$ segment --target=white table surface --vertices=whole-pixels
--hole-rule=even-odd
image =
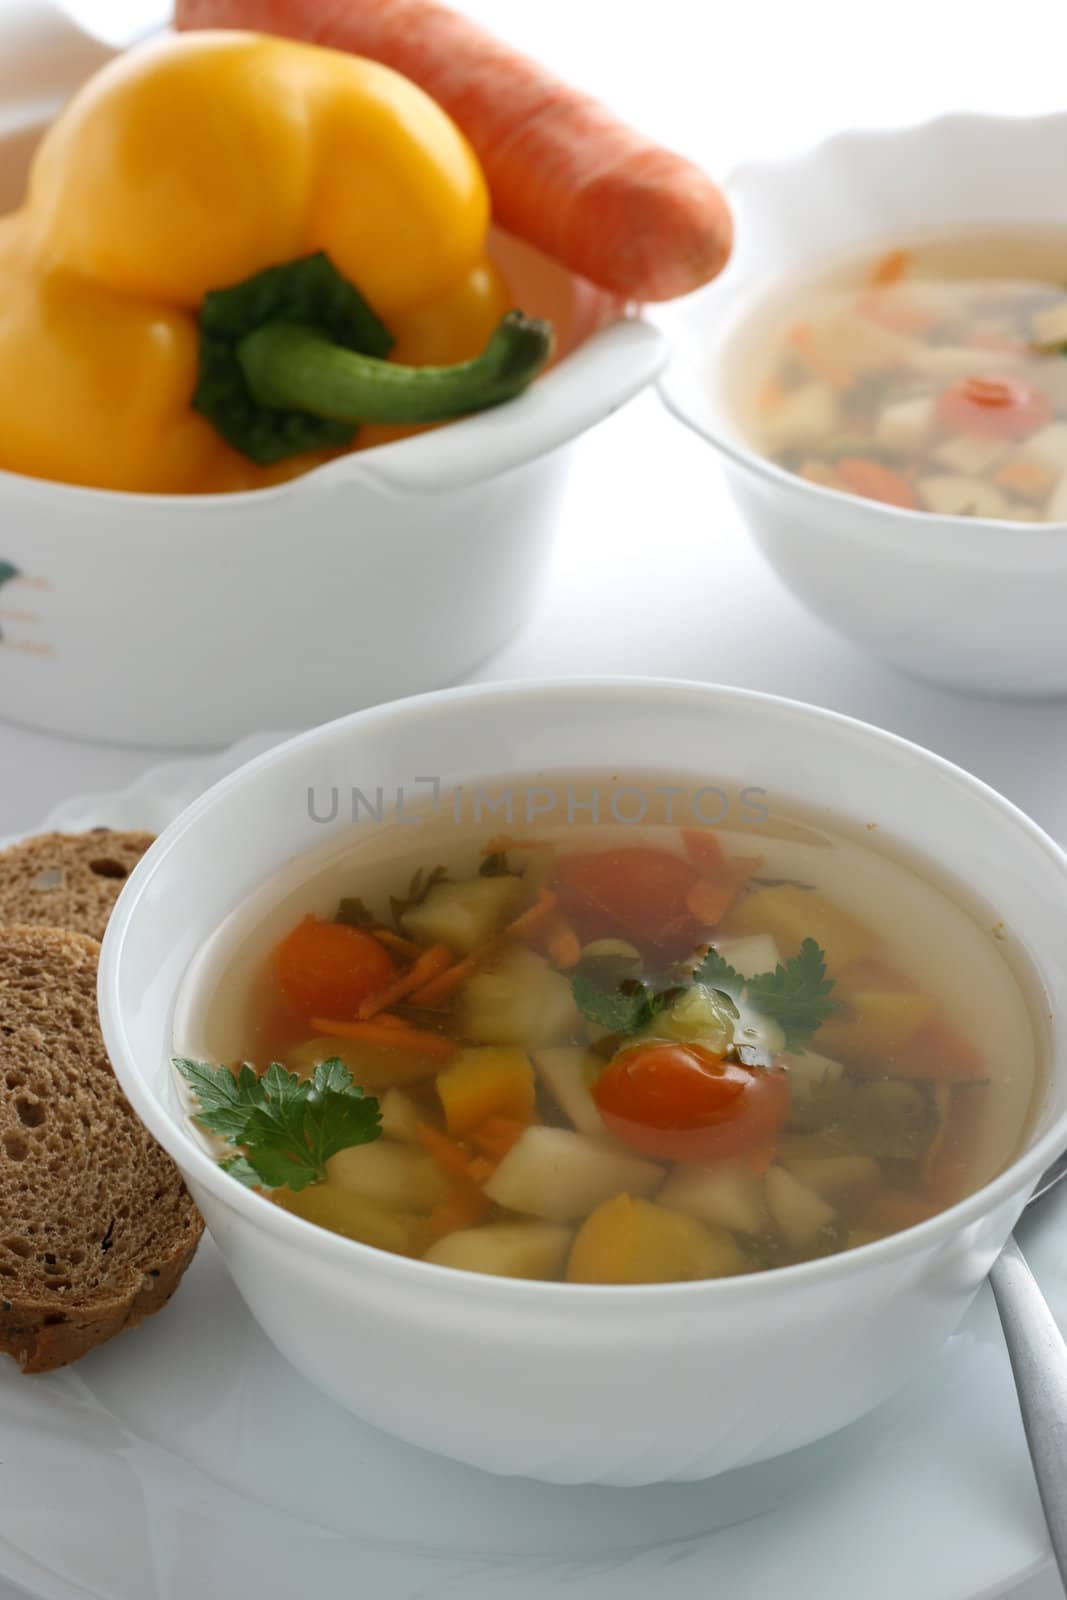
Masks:
[[[579,453],[562,518],[556,556],[539,611],[523,634],[476,674],[481,679],[629,672],[728,682],[811,700],[888,727],[970,768],[1014,800],[1067,843],[1067,704],[1023,705],[968,699],[913,683],[878,666],[829,634],[784,592],[751,549],[725,492],[712,451],[668,418],[653,395],[645,395],[588,437]],[[1009,25],[1003,7],[976,7],[971,0],[896,0],[875,9],[847,0],[736,0],[734,6],[699,0],[656,0],[655,7],[614,0],[467,0],[465,7],[609,99],[634,120],[723,174],[739,160],[789,151],[843,125],[909,122],[951,107],[1028,113],[1062,107],[1062,51],[1048,47],[1065,26],[1055,0],[1013,0]],[[55,803],[74,794],[123,786],[167,754],[65,741],[0,723],[0,835],[33,827]],[[77,0],[81,16],[117,29],[146,9],[120,0]],[[1016,1590],[1015,1600],[1053,1600],[1064,1591],[1048,1576]]]

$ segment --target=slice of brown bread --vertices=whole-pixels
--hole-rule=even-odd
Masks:
[[[166,1305],[195,1251],[204,1226],[173,1162],[141,1124],[122,1093],[106,1055],[98,1024],[95,993],[99,944],[85,936],[54,928],[0,928],[0,1350],[14,1356],[26,1373],[46,1372],[70,1362]]]
[[[49,833],[28,838],[0,852],[0,925],[43,925],[80,932],[100,941],[116,900],[130,872],[155,838],[148,832],[127,832],[98,828],[82,834]]]

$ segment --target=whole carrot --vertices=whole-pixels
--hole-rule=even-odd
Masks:
[[[425,89],[451,116],[470,141],[487,175],[497,222],[585,277],[627,300],[668,300],[696,289],[719,273],[729,256],[733,231],[726,201],[710,177],[690,161],[645,139],[591,97],[564,84],[539,65],[436,0],[175,0],[178,28],[237,28],[282,35],[366,56],[392,67]]]

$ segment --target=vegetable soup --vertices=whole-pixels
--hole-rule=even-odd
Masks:
[[[816,484],[917,511],[1031,522],[1067,520],[1067,234],[1000,232],[988,235],[959,235],[832,266],[765,308],[744,387],[743,425],[760,452],[779,465]]]
[[[506,837],[448,807],[412,826],[363,822],[262,889],[226,922],[195,962],[177,1011],[176,1062],[190,1110],[229,1172],[297,1215],[359,1241],[445,1266],[508,1276],[604,1285],[706,1279],[792,1264],[867,1243],[928,1218],[988,1181],[1015,1156],[1028,1126],[1041,1053],[1033,1019],[999,924],[916,864],[873,844],[874,834],[776,805],[731,806],[720,827],[678,818],[693,781],[631,775],[624,808],[619,777],[538,776],[537,793],[558,798],[590,793],[630,816],[634,794],[659,797],[641,821],[509,827]]]

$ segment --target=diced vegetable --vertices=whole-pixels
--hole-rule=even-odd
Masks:
[[[566,1261],[573,1231],[565,1227],[536,1222],[497,1222],[452,1232],[437,1241],[426,1253],[424,1259],[434,1264],[483,1274],[533,1279],[551,1279],[559,1276]]]
[[[514,875],[481,876],[455,883],[439,883],[432,888],[421,904],[405,912],[402,919],[405,932],[423,944],[441,943],[458,955],[464,956],[489,941],[517,907],[523,891],[522,880]]]
[[[796,1251],[811,1248],[822,1238],[828,1238],[837,1221],[837,1213],[831,1205],[782,1166],[772,1165],[764,1179],[767,1204],[773,1220],[787,1243]]]
[[[1045,520],[1054,522],[1067,521],[1067,471],[1057,484],[1049,498],[1045,508]]]
[[[925,509],[936,514],[951,516],[964,515],[991,518],[1004,518],[1008,509],[1007,499],[995,485],[979,478],[953,475],[921,476],[916,483],[920,500]]]
[[[461,1136],[490,1116],[497,1115],[528,1122],[534,1110],[535,1090],[532,1065],[526,1052],[516,1047],[486,1046],[463,1050],[450,1065],[437,1075],[437,1088],[449,1133]]]
[[[307,1019],[320,1015],[351,1015],[362,1000],[388,983],[395,972],[392,957],[373,936],[363,930],[308,915],[287,936],[275,950],[275,968],[280,987],[292,1008]]]
[[[531,1127],[504,1158],[485,1187],[486,1196],[499,1206],[553,1222],[567,1222],[584,1216],[604,1199],[624,1191],[648,1196],[662,1183],[663,1169],[640,1158],[619,1151],[578,1132],[540,1125]]]
[[[536,1050],[533,1057],[537,1074],[563,1113],[578,1131],[594,1137],[605,1135],[604,1124],[591,1092],[591,1083],[603,1063],[583,1047],[560,1046]]]
[[[886,405],[877,421],[875,435],[880,444],[902,450],[921,450],[934,429],[934,401],[932,396],[926,395],[902,400]]]
[[[911,481],[902,474],[869,457],[842,456],[836,464],[837,478],[842,489],[865,498],[904,509],[917,509],[918,503]]]
[[[728,930],[731,935],[768,934],[775,939],[785,958],[795,956],[806,938],[814,939],[824,952],[827,971],[833,976],[849,965],[872,954],[878,948],[878,937],[844,910],[816,891],[802,889],[790,883],[757,889],[743,898],[731,911]]]
[[[725,1053],[733,1043],[737,1008],[728,996],[696,982],[689,987],[667,1008],[654,1018],[651,1030],[655,1036],[700,1044],[720,1054]]]
[[[331,1158],[327,1165],[330,1183],[339,1188],[377,1201],[386,1206],[415,1212],[428,1211],[443,1198],[447,1191],[447,1184],[437,1163],[424,1151],[384,1139],[348,1149]]]
[[[747,978],[775,970],[782,960],[774,938],[768,934],[754,934],[745,937],[714,940],[714,949],[741,976]]]
[[[771,414],[764,419],[763,433],[774,448],[796,447],[815,442],[836,425],[838,412],[834,391],[825,382],[813,381],[785,393]]]
[[[1020,444],[1012,459],[1041,467],[1058,478],[1067,471],[1067,421],[1055,421],[1040,429]]]
[[[1036,344],[1041,345],[1058,346],[1067,345],[1067,300],[1063,300],[1052,306],[1039,310],[1032,315],[1030,324],[1032,341]]]
[[[850,993],[840,1012],[823,1023],[818,1035],[818,1043],[830,1054],[843,1057],[845,1061],[874,1061],[884,1064],[894,1059],[931,1018],[936,1004],[930,995],[911,990],[887,991],[862,990]]]
[[[577,965],[579,971],[605,986],[639,972],[642,964],[641,952],[631,942],[619,938],[604,938],[591,941],[581,948]]]
[[[604,1202],[586,1220],[574,1240],[567,1271],[567,1280],[573,1283],[629,1284],[693,1280],[732,1275],[744,1269],[744,1258],[727,1231],[710,1228],[693,1218],[625,1193]]]
[[[936,446],[931,453],[933,459],[948,469],[950,473],[965,478],[973,478],[993,470],[1005,460],[1011,448],[1010,444],[1003,440],[957,434]]]
[[[763,1190],[763,1180],[744,1161],[721,1161],[708,1166],[683,1163],[676,1165],[656,1197],[658,1205],[694,1216],[701,1221],[744,1235],[757,1236],[765,1232],[768,1220]]]
[[[375,1089],[420,1082],[432,1076],[441,1066],[441,1055],[428,1055],[419,1050],[350,1040],[339,1036],[320,1035],[286,1052],[290,1070],[309,1077],[316,1065],[335,1056],[340,1058],[351,1073],[355,1082],[368,1089]]]
[[[380,1098],[381,1129],[383,1137],[403,1142],[416,1142],[421,1118],[417,1104],[404,1090],[391,1086]]]
[[[530,1047],[555,1043],[577,1036],[581,1031],[581,1020],[566,976],[553,970],[544,960],[526,948],[518,946],[505,952],[490,968],[476,973],[466,984],[460,1007],[461,1027],[466,1038],[489,1044],[523,1044]]]
[[[787,1169],[802,1183],[832,1205],[842,1205],[848,1202],[861,1203],[870,1196],[881,1181],[881,1169],[877,1160],[868,1156],[844,1156],[794,1159],[786,1162]]]
[[[288,1190],[277,1190],[272,1194],[275,1202],[308,1221],[362,1243],[405,1255],[421,1255],[428,1241],[428,1227],[425,1217],[393,1208],[332,1181],[321,1184],[314,1184],[296,1194]]]

